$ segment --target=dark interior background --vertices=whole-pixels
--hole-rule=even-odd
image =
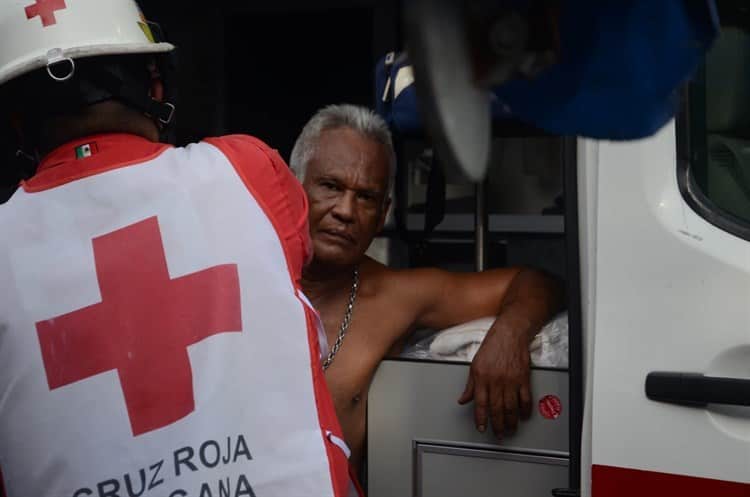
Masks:
[[[147,18],[160,24],[168,40],[178,46],[178,110],[169,141],[181,146],[210,136],[232,133],[244,133],[254,135],[278,149],[287,160],[295,139],[304,124],[316,110],[325,105],[346,102],[372,106],[375,62],[386,53],[398,47],[398,2],[393,0],[306,1],[300,0],[280,0],[269,2],[216,1],[210,6],[167,0],[156,2],[139,1]],[[0,204],[15,190],[20,172],[11,167],[10,151],[0,143]],[[0,142],[10,136],[9,129],[0,128]]]
[[[181,145],[212,135],[228,133],[246,133],[259,137],[277,149],[287,159],[297,135],[306,121],[319,108],[328,104],[346,102],[372,106],[374,90],[374,66],[377,59],[397,46],[397,4],[392,1],[330,1],[316,2],[282,0],[274,2],[220,2],[214,7],[186,7],[185,3],[161,2],[143,6],[145,15],[161,24],[167,37],[179,47],[179,115],[174,139]]]

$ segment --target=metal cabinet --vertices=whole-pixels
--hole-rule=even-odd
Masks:
[[[483,435],[474,428],[472,405],[459,406],[457,400],[464,388],[469,368],[468,364],[393,359],[384,361],[376,374],[371,387],[368,402],[367,484],[369,497],[391,497],[524,496],[548,495],[551,488],[568,486],[568,372],[564,370],[535,369],[531,372],[534,407],[531,418],[523,423],[516,434],[498,440],[489,428]]]
[[[497,450],[470,449],[456,446],[414,443],[415,470],[414,475],[414,494],[418,497],[456,497],[460,496],[485,497],[511,496],[516,497],[532,497],[549,496],[552,488],[565,487],[568,476],[568,458],[537,455],[528,453]]]

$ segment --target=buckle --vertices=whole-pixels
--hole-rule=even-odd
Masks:
[[[164,109],[168,109],[168,114],[166,117],[160,116],[158,119],[161,124],[165,125],[169,124],[172,120],[174,116],[175,111],[175,107],[172,103],[166,102],[161,102],[162,108],[162,114]]]

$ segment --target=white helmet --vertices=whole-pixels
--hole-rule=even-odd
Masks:
[[[134,0],[0,0],[0,85],[29,72],[46,66],[51,78],[63,80],[71,77],[75,69],[75,59],[79,58],[106,55],[168,52],[174,49],[173,45],[157,40]],[[65,62],[69,68],[62,76],[59,71],[52,71],[51,67]]]

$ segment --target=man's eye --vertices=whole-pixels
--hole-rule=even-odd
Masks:
[[[324,188],[330,190],[338,191],[339,189],[338,185],[332,182],[322,182],[321,185]]]

